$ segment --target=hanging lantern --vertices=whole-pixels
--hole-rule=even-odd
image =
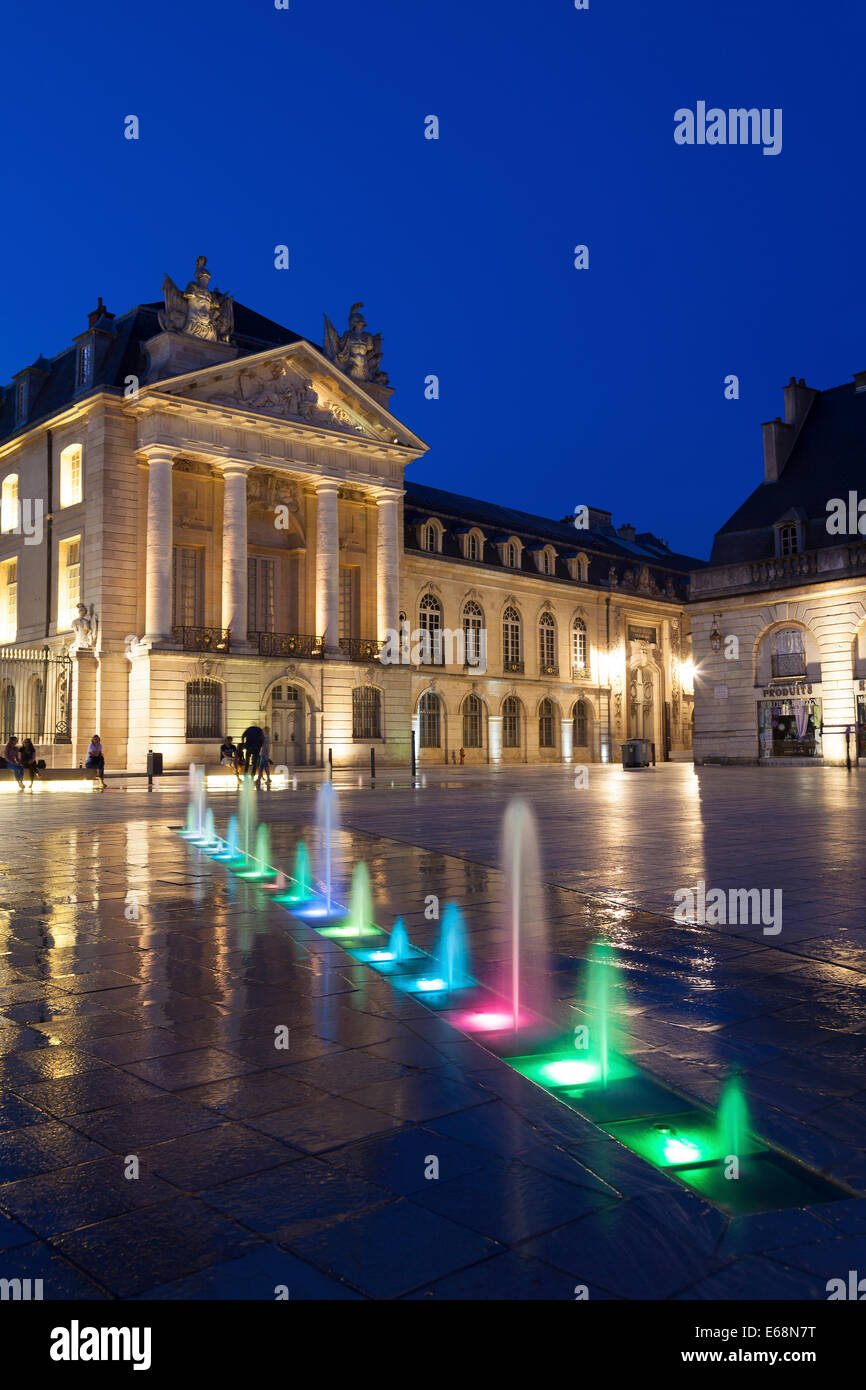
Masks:
[[[722,644],[722,635],[719,629],[718,620],[721,615],[714,613],[713,620],[713,626],[710,635],[710,641],[713,652],[718,652]]]

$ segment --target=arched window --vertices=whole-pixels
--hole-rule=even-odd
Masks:
[[[435,596],[428,593],[420,600],[421,658],[423,664],[442,664],[443,658],[442,625],[442,610],[441,605]]]
[[[585,554],[580,553],[577,558],[577,577],[580,582],[587,582],[588,576],[589,561]]]
[[[434,524],[429,524],[424,527],[424,550],[431,552],[437,552],[439,547],[438,544],[438,529]]]
[[[381,739],[381,691],[373,686],[361,686],[353,689],[353,738],[357,740]]]
[[[573,746],[581,748],[588,747],[588,711],[586,701],[580,700],[575,703],[573,714]]]
[[[203,678],[188,682],[186,688],[186,737],[188,741],[200,739],[222,738],[222,687],[219,681]]]
[[[26,731],[35,742],[39,742],[43,739],[45,731],[45,688],[43,680],[37,676],[32,676],[28,684],[27,696]]]
[[[82,447],[78,443],[67,447],[60,453],[60,503],[61,509],[82,502]]]
[[[466,539],[466,558],[472,561],[477,561],[480,557],[480,546],[478,534],[474,531],[469,533]]]
[[[518,555],[518,548],[516,544],[512,542],[507,545],[507,562],[508,566],[514,568],[518,567],[519,562]]]
[[[519,613],[510,605],[503,611],[502,625],[503,665],[505,670],[514,671],[522,671],[521,640],[521,626]]]
[[[784,628],[775,633],[774,650],[772,657],[772,677],[789,677],[806,675],[806,659],[804,635],[800,628]]]
[[[553,702],[546,698],[541,701],[539,708],[539,747],[547,749],[555,747],[554,708]]]
[[[557,673],[556,652],[556,630],[554,618],[549,612],[544,612],[539,621],[539,665],[540,673],[552,675]]]
[[[587,636],[585,622],[580,618],[576,618],[573,623],[572,634],[572,662],[574,674],[584,674],[587,670]]]
[[[19,479],[17,474],[9,474],[3,481],[0,490],[0,532],[5,533],[18,531],[19,523],[19,509],[18,505],[19,493]]]
[[[427,691],[422,695],[419,706],[420,720],[419,740],[420,748],[439,748],[441,744],[441,709],[439,697],[435,692]]]
[[[0,726],[4,743],[16,732],[15,726],[16,706],[16,694],[14,684],[7,679],[0,688]]]
[[[463,748],[482,748],[482,729],[483,707],[481,699],[476,694],[469,694],[465,698],[463,706]]]
[[[503,701],[502,710],[502,742],[504,748],[520,748],[521,740],[520,735],[521,711],[520,700],[515,696],[509,696]]]
[[[551,554],[549,550],[546,548],[539,553],[539,569],[542,574],[549,575],[553,573],[553,564]]]
[[[481,607],[474,600],[470,600],[465,603],[462,616],[464,637],[465,665],[470,666],[478,666],[481,662],[482,633],[484,620]]]

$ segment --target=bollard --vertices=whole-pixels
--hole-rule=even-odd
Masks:
[[[414,728],[411,733],[411,774],[414,781],[416,774],[416,760],[415,737]]]
[[[333,750],[329,746],[328,753],[329,775],[329,779],[333,781]]]
[[[375,782],[375,750],[372,746],[370,749],[370,767],[371,783]]]

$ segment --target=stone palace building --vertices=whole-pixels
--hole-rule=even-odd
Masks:
[[[866,501],[857,500],[863,487],[866,450],[866,371],[847,383],[822,392],[792,378],[784,390],[785,415],[763,425],[764,479],[715,536],[710,565],[693,575],[691,616],[696,659],[695,762],[790,764],[806,759],[836,764],[866,756]]]
[[[220,739],[254,722],[271,728],[275,764],[299,765],[367,765],[371,746],[384,763],[408,765],[413,734],[419,762],[538,761],[614,760],[625,737],[646,736],[660,757],[690,756],[693,716],[687,579],[698,562],[594,508],[555,522],[404,480],[405,471],[427,451],[424,442],[390,412],[391,388],[381,366],[381,335],[370,333],[357,303],[342,334],[326,319],[321,347],[212,289],[204,256],[184,291],[165,276],[162,300],[115,317],[100,302],[71,346],[16,373],[0,400],[0,734],[31,735],[51,766],[78,766],[94,731],[101,734],[110,769],[144,770],[149,749],[163,753],[166,768],[217,760]]]

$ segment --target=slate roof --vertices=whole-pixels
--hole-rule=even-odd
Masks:
[[[849,489],[866,496],[866,391],[858,392],[852,382],[817,393],[798,432],[789,457],[778,481],[760,483],[716,534],[709,564],[720,565],[767,558],[775,554],[774,524],[798,507],[806,519],[804,549],[816,549],[839,544],[841,537],[826,532],[827,504],[832,497],[847,499]]]
[[[0,407],[0,441],[29,428],[97,390],[122,391],[127,376],[142,374],[144,365],[143,344],[160,332],[158,313],[164,305],[160,302],[138,306],[109,322],[111,337],[107,340],[98,333],[92,385],[85,390],[76,391],[76,371],[77,349],[74,342],[48,362],[44,357],[32,365],[50,369],[45,377],[31,377],[31,393],[26,420],[21,426],[15,423],[15,384],[7,386]],[[301,336],[239,303],[235,303],[233,340],[241,357],[303,340]]]
[[[484,564],[501,565],[495,543],[513,534],[529,549],[550,542],[558,549],[555,577],[570,578],[564,562],[567,556],[585,552],[589,560],[589,583],[607,586],[609,569],[613,564],[620,578],[630,569],[634,571],[646,563],[662,589],[666,575],[671,574],[681,591],[681,583],[691,570],[702,568],[707,562],[670,551],[660,540],[649,533],[642,533],[633,542],[620,538],[613,527],[576,530],[572,522],[559,521],[429,486],[407,479],[405,485],[406,548],[419,549],[415,527],[429,517],[437,517],[445,528],[441,554],[453,558],[463,557],[459,539],[470,525],[477,525],[485,534]],[[537,574],[534,564],[526,561],[521,568]]]

